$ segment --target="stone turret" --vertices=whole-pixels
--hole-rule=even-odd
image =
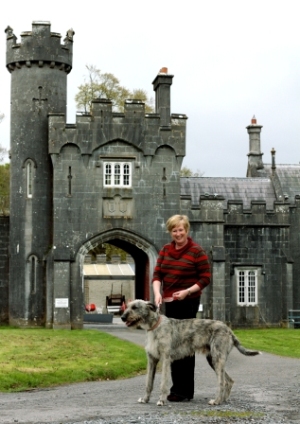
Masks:
[[[17,68],[19,68],[23,65],[29,67],[34,64],[38,64],[39,68],[46,64],[52,68],[57,67],[61,70],[65,70],[68,74],[72,68],[73,39],[74,33],[73,29],[68,30],[64,42],[64,46],[60,44],[61,35],[50,31],[50,22],[40,21],[34,21],[32,24],[32,31],[21,32],[21,43],[17,44],[17,38],[13,33],[13,29],[8,26],[5,31],[7,35],[7,42],[6,63],[7,67],[10,72]]]
[[[21,42],[17,44],[17,39],[11,27],[6,28],[7,47],[6,66],[11,75],[11,163],[10,270],[10,323],[18,325],[43,325],[45,318],[46,271],[45,260],[52,244],[52,173],[52,165],[48,150],[48,113],[66,113],[67,75],[72,70],[72,48],[74,31],[69,29],[62,45],[60,34],[50,32],[50,22],[33,22],[31,31],[21,33]]]

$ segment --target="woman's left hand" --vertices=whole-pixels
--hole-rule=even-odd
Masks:
[[[188,291],[186,290],[180,290],[182,291],[178,291],[174,293],[173,292],[173,296],[174,300],[183,300],[187,297],[188,293]]]

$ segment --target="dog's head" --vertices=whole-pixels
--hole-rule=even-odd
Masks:
[[[159,318],[159,314],[156,307],[153,303],[142,300],[134,300],[128,304],[126,309],[121,317],[122,321],[125,322],[127,327],[148,329],[152,327]]]

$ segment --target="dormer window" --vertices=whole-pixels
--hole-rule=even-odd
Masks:
[[[132,176],[131,167],[131,162],[104,162],[104,187],[118,187],[127,188],[131,187],[131,174]]]

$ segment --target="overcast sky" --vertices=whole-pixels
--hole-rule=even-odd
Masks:
[[[186,154],[184,164],[195,171],[200,170],[207,177],[246,177],[249,142],[246,128],[254,114],[258,124],[263,125],[261,136],[261,147],[264,163],[271,163],[270,150],[274,147],[276,151],[276,163],[297,164],[300,160],[300,27],[299,22],[300,2],[296,0],[184,0],[154,0],[150,1],[128,0],[75,2],[53,0],[49,2],[35,0],[5,2],[1,12],[2,36],[0,40],[0,112],[5,113],[5,119],[0,125],[0,145],[9,148],[10,92],[10,76],[5,67],[6,39],[5,29],[9,24],[20,42],[20,32],[32,30],[32,21],[51,21],[51,31],[61,33],[63,38],[70,27],[75,30],[74,43],[73,70],[68,77],[68,123],[75,122],[76,110],[74,96],[86,73],[85,64],[93,64],[105,72],[112,72],[128,89],[143,88],[153,97],[152,82],[161,67],[166,67],[174,76],[171,95],[171,113],[183,113],[188,116]]]

